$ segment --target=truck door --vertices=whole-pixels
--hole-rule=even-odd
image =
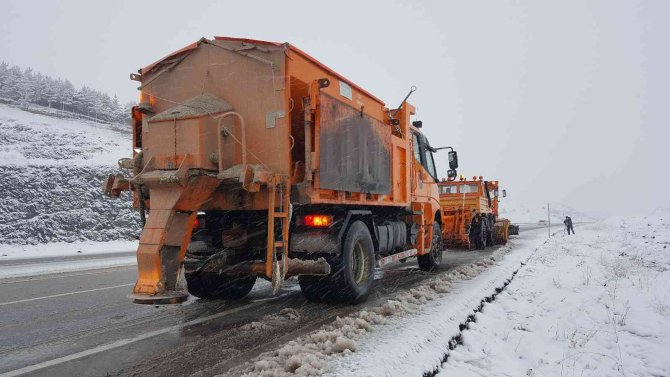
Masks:
[[[435,164],[434,163],[433,154],[430,149],[427,139],[422,134],[414,133],[413,131],[413,150],[415,159],[418,161],[425,170],[424,174],[421,174],[421,180],[426,183],[430,182],[434,183],[438,181]]]

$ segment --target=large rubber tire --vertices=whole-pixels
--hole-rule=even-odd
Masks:
[[[483,225],[481,226],[480,227],[480,232],[476,235],[477,239],[476,241],[477,249],[480,250],[485,250],[486,246],[486,231]]]
[[[366,300],[372,287],[374,280],[375,258],[373,242],[367,226],[361,221],[355,221],[349,228],[345,237],[340,255],[331,259],[331,273],[329,277],[329,294],[325,296],[325,300],[356,304]]]
[[[495,243],[493,235],[493,230],[488,231],[488,230],[485,232],[486,244],[487,247],[496,245],[495,244]]]
[[[431,244],[431,248],[429,253],[417,256],[417,259],[419,267],[422,271],[433,271],[439,268],[441,264],[442,260],[441,233],[441,228],[438,222],[434,222],[433,227],[433,235]]]
[[[187,289],[191,295],[204,299],[239,299],[244,297],[250,292],[254,285],[256,280],[256,276],[240,278],[234,278],[224,275],[220,275],[216,273],[209,272],[205,273],[193,273],[185,274],[187,285]]]

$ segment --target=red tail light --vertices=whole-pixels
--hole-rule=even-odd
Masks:
[[[205,219],[196,217],[194,221],[194,229],[198,229],[206,227],[205,226]]]
[[[326,227],[332,225],[333,220],[333,216],[321,215],[305,215],[304,218],[304,225],[311,227]]]

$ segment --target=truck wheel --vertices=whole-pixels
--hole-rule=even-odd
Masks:
[[[482,225],[480,230],[476,235],[477,239],[476,241],[477,249],[480,250],[485,250],[486,246],[486,231]]]
[[[430,252],[426,254],[417,256],[417,259],[419,266],[422,271],[432,271],[438,268],[441,264],[442,259],[441,236],[441,230],[440,226],[438,222],[434,222],[433,227],[433,235],[432,239]]]
[[[372,240],[370,233],[366,225],[360,221],[355,221],[348,230],[342,247],[341,255],[331,260],[331,275],[329,275],[329,281],[330,295],[326,296],[326,299],[333,298],[347,303],[354,304],[362,302],[367,298],[371,289],[374,279],[375,258]]]
[[[245,296],[250,292],[254,285],[256,280],[256,276],[245,277],[241,278],[224,275],[220,275],[212,272],[207,272],[203,273],[193,273],[185,274],[187,285],[187,289],[191,295],[204,299],[239,299]]]

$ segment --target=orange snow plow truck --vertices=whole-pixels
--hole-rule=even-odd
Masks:
[[[444,180],[439,183],[440,198],[443,214],[443,242],[446,247],[473,248],[481,249],[496,244],[506,244],[509,237],[511,225],[509,219],[500,219],[498,215],[499,199],[499,181],[485,181],[480,177],[475,177],[470,181],[462,177],[458,181],[454,180],[448,181]],[[506,197],[506,191],[502,189],[502,197]]]
[[[275,294],[287,277],[297,276],[303,295],[311,301],[332,300],[355,303],[365,299],[372,285],[375,269],[399,259],[416,256],[422,270],[433,270],[441,261],[440,239],[442,220],[433,149],[420,131],[421,121],[411,121],[416,109],[406,101],[414,87],[397,108],[388,108],[385,103],[291,44],[237,38],[219,37],[199,40],[130,75],[132,80],[139,81],[140,103],[132,109],[133,157],[119,160],[120,168],[133,173],[110,175],[103,184],[104,193],[117,198],[124,189],[133,193],[134,206],[140,210],[143,226],[137,253],[138,278],[131,297],[138,303],[177,303],[191,294],[204,299],[238,299],[249,293],[258,277],[271,281]],[[457,155],[453,148],[449,153],[450,177],[456,177]]]

